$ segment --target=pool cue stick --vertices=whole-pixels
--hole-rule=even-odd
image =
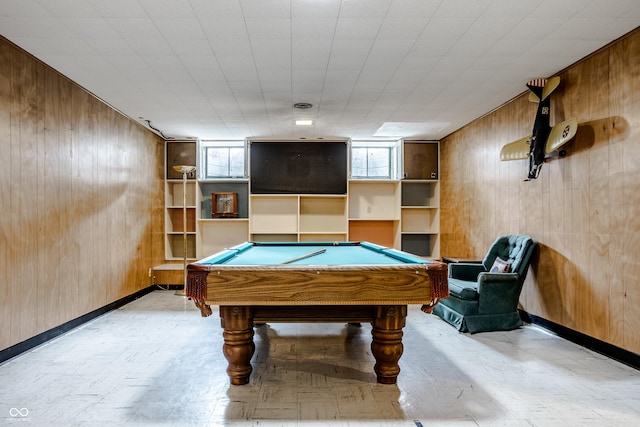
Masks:
[[[326,252],[326,249],[322,249],[315,251],[286,261],[279,263],[282,264],[287,264],[300,260],[318,255]]]

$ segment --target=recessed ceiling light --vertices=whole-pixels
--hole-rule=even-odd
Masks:
[[[296,120],[295,123],[298,126],[309,126],[313,125],[313,121],[311,120]]]

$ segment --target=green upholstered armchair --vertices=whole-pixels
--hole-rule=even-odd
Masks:
[[[457,328],[459,331],[472,333],[497,330],[511,330],[521,326],[522,322],[517,309],[519,298],[536,243],[529,235],[508,235],[499,237],[492,245],[481,264],[461,263],[449,263],[449,284],[450,296],[441,300],[433,309],[433,313]],[[511,265],[507,272],[491,272],[497,270],[496,257]]]

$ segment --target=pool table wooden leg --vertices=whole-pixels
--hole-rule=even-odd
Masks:
[[[407,306],[398,306],[379,306],[375,307],[375,317],[372,323],[373,327],[372,332],[373,337],[371,346],[372,352],[376,360],[374,370],[377,375],[377,382],[384,384],[395,384],[400,370],[398,362],[403,352],[402,338],[403,334],[402,329],[406,325]]]
[[[229,376],[231,384],[236,385],[248,384],[252,370],[250,362],[255,350],[255,345],[253,339],[254,332],[253,325],[253,307],[247,306],[220,306],[221,323],[224,330],[223,333],[224,342],[223,347],[223,353],[228,362],[227,372]]]

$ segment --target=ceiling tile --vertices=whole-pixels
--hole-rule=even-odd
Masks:
[[[449,124],[426,137],[438,139],[526,90],[524,83],[531,78],[550,76],[639,26],[640,4],[637,0],[394,0],[63,0],[1,0],[0,33],[134,119],[145,116],[166,133],[211,138],[334,135],[370,139],[383,122],[444,122]],[[292,126],[292,117],[309,114],[316,123],[303,131]],[[290,105],[298,100],[315,104],[311,111],[299,112]]]
[[[136,0],[143,8],[147,15],[155,19],[163,18],[168,19],[172,19],[195,18],[195,12],[189,0]]]

